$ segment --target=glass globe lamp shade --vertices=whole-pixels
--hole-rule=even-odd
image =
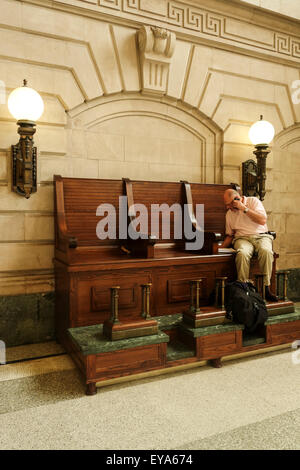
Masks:
[[[36,121],[40,118],[44,110],[44,103],[40,95],[35,90],[24,85],[24,86],[14,89],[10,94],[8,98],[8,108],[13,117],[17,120],[21,120]]]
[[[261,119],[252,125],[249,131],[249,137],[253,145],[257,146],[258,145],[264,145],[262,144],[268,145],[272,140],[274,136],[275,132],[273,125],[269,122],[262,119],[264,118],[261,115]]]

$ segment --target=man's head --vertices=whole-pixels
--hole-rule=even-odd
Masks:
[[[238,210],[234,207],[233,202],[237,197],[240,201],[241,199],[241,197],[237,191],[233,189],[227,189],[224,193],[224,203],[226,207],[227,210]]]

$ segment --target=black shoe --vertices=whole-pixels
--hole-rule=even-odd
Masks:
[[[274,302],[278,302],[278,297],[275,295],[271,293],[269,286],[265,286],[265,298],[267,301]]]

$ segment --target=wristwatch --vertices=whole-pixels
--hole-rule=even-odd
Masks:
[[[249,210],[250,209],[246,207],[243,212],[246,214]]]

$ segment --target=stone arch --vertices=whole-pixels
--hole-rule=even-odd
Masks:
[[[181,179],[197,182],[217,183],[221,182],[220,167],[220,153],[222,137],[222,132],[218,126],[200,112],[179,101],[170,99],[133,93],[129,94],[122,93],[107,97],[102,97],[87,103],[83,104],[69,112],[69,124],[72,130],[84,132],[86,141],[86,150],[88,159],[99,159],[99,178],[109,177],[114,178],[125,176],[135,179],[144,179],[177,181]]]
[[[276,249],[280,254],[278,265],[280,269],[284,267],[295,268],[299,266],[300,256],[300,243],[298,234],[300,222],[300,197],[299,193],[300,163],[299,157],[300,151],[300,138],[299,134],[300,126],[298,123],[281,132],[274,138],[273,155],[272,184],[272,217],[271,215],[272,226],[278,235],[276,242]]]

